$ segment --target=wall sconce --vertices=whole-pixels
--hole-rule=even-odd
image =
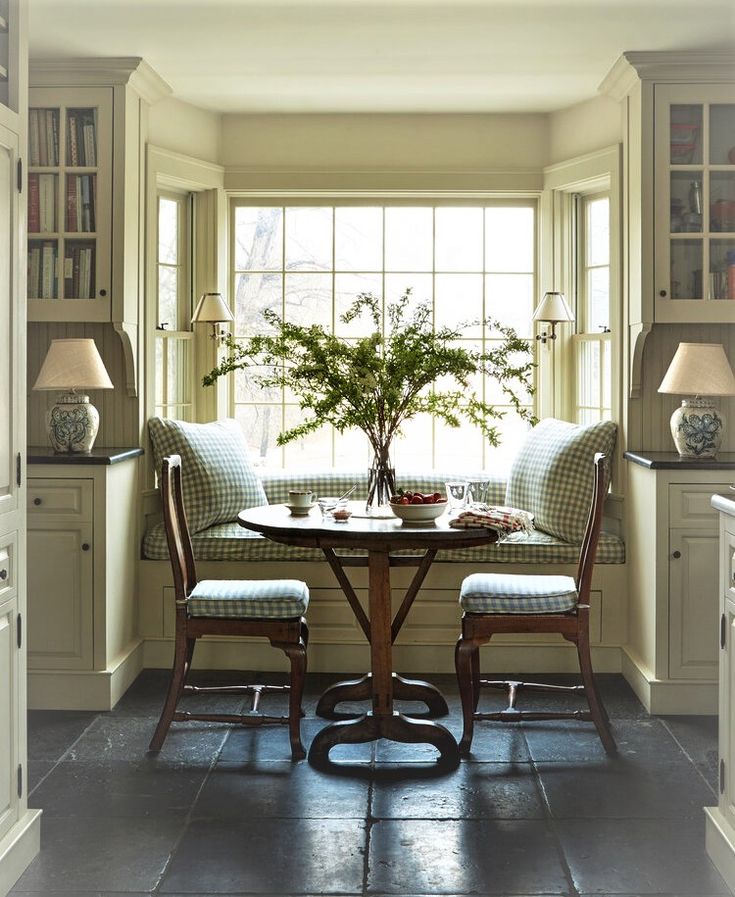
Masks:
[[[216,292],[207,292],[202,295],[191,318],[191,323],[211,323],[212,327],[211,339],[221,339],[226,335],[224,331],[218,331],[217,324],[235,321],[231,311],[224,301],[222,295]]]
[[[551,324],[551,333],[546,331],[536,335],[536,340],[540,340],[545,345],[548,339],[555,340],[557,336],[555,330],[556,324],[563,322],[574,322],[575,318],[562,292],[552,291],[547,291],[544,295],[542,300],[532,316],[532,320]]]

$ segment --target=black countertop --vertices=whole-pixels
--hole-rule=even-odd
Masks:
[[[90,453],[55,453],[49,446],[28,446],[27,464],[104,465],[113,465],[143,455],[145,451],[140,447],[121,448],[111,448],[105,447],[93,448]]]
[[[671,470],[675,469],[694,470],[720,470],[735,469],[735,452],[720,452],[715,458],[701,459],[683,458],[676,452],[644,451],[625,451],[624,458],[632,462],[649,469]]]

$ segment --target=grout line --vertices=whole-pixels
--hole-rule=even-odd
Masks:
[[[46,761],[52,763],[51,767],[27,793],[26,797],[29,798],[43,782],[57,767],[63,761],[67,755],[87,732],[92,725],[96,722],[105,711],[98,711],[78,736],[64,751],[59,758],[54,761]],[[32,761],[27,755],[26,760],[28,768],[31,762],[45,762],[41,760]]]
[[[666,730],[693,766],[706,785],[713,794],[716,800],[719,799],[717,789],[709,782],[700,769],[697,763],[689,753],[684,745],[677,737],[675,733],[671,730],[666,719],[661,718],[660,721]]]

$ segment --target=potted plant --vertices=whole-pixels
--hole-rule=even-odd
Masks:
[[[519,338],[513,329],[490,319],[482,322],[500,336],[484,352],[458,345],[463,326],[433,328],[430,305],[423,303],[410,310],[410,289],[395,302],[388,304],[383,315],[381,300],[368,293],[360,294],[341,319],[345,324],[366,313],[373,320],[370,336],[347,340],[325,332],[319,325],[305,326],[284,321],[274,310],[265,310],[262,315],[273,332],[244,339],[226,336],[227,357],[203,379],[203,385],[212,385],[219,377],[236,370],[257,367],[266,371],[253,379],[262,387],[285,387],[296,396],[304,416],[300,424],[279,434],[277,444],[283,445],[329,424],[341,432],[349,428],[360,428],[368,438],[374,458],[369,478],[368,505],[385,503],[396,490],[395,474],[390,461],[391,444],[405,422],[419,414],[428,413],[456,427],[462,417],[477,425],[492,446],[501,441],[496,424],[505,412],[477,398],[469,379],[479,373],[493,378],[521,417],[533,423],[533,413],[521,405],[520,392],[532,393],[532,356],[529,341]],[[453,378],[456,388],[440,389],[433,386],[440,379]]]

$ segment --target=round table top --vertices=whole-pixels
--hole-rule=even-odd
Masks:
[[[260,533],[274,541],[302,547],[360,548],[382,550],[473,547],[498,541],[496,531],[483,528],[467,529],[451,528],[449,524],[450,516],[445,513],[433,522],[419,524],[404,522],[397,518],[356,516],[365,510],[363,502],[350,502],[349,507],[354,513],[346,522],[337,522],[330,518],[323,520],[319,508],[314,506],[307,515],[293,515],[285,505],[267,505],[241,511],[238,515],[239,525]]]

